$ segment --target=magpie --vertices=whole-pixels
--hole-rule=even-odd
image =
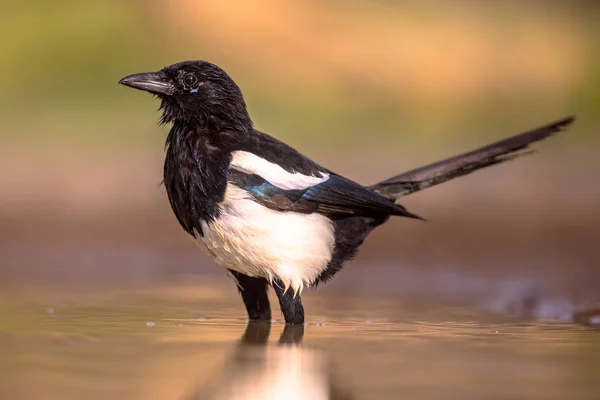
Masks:
[[[163,181],[172,210],[181,226],[216,263],[226,269],[237,285],[250,320],[271,320],[271,310],[268,297],[269,286],[275,290],[286,324],[304,323],[304,311],[300,296],[303,289],[331,279],[356,252],[367,236],[392,216],[424,219],[396,203],[399,198],[485,167],[501,163],[529,153],[527,145],[558,133],[573,122],[573,116],[472,151],[406,172],[369,186],[359,184],[318,164],[283,142],[254,128],[240,88],[223,69],[207,61],[183,61],[154,72],[129,75],[119,80],[120,84],[151,93],[160,99],[161,124],[173,124],[166,138]]]

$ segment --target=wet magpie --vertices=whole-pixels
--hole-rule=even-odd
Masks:
[[[236,282],[251,320],[270,320],[271,313],[267,292],[270,285],[277,294],[286,323],[297,324],[305,322],[300,294],[305,287],[314,286],[333,277],[356,252],[370,232],[393,216],[422,219],[395,202],[401,197],[485,167],[507,161],[523,154],[529,144],[559,132],[574,120],[570,117],[476,150],[401,174],[370,186],[363,186],[320,165],[284,143],[254,128],[240,89],[228,74],[217,66],[205,61],[185,61],[164,68],[157,72],[132,74],[120,80],[120,84],[152,93],[161,100],[162,122],[172,124],[165,146],[164,183],[172,210],[183,228],[216,263],[225,268]]]

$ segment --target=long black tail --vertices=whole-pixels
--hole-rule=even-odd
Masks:
[[[408,195],[489,166],[501,163],[534,152],[530,150],[526,150],[531,143],[539,141],[562,131],[574,121],[574,117],[572,116],[542,127],[526,132],[469,152],[427,165],[392,177],[368,188],[392,200]]]

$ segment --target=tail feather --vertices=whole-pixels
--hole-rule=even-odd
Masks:
[[[534,150],[526,150],[531,143],[542,140],[562,131],[574,121],[575,117],[571,116],[550,124],[506,139],[480,148],[475,150],[440,161],[400,174],[368,187],[383,196],[393,200],[439,184],[457,177],[463,176],[480,169],[514,159],[524,155],[531,154]]]

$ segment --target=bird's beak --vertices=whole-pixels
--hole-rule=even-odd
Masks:
[[[160,95],[172,95],[175,89],[174,85],[166,75],[164,72],[152,72],[150,73],[140,73],[127,76],[121,79],[118,83],[137,89]]]

